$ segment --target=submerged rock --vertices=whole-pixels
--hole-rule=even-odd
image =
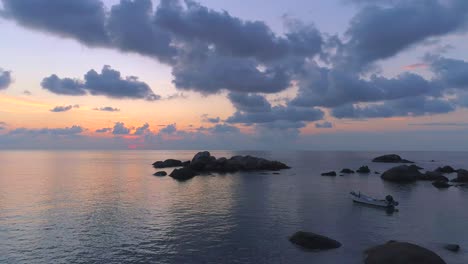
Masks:
[[[382,179],[387,181],[396,182],[402,183],[413,182],[421,178],[422,174],[417,168],[405,165],[399,165],[401,166],[394,167],[384,172],[381,176]]]
[[[439,256],[433,252],[427,249],[417,245],[411,243],[390,241],[388,243],[374,247],[369,249],[365,251],[366,256],[364,264],[446,264],[446,262]]]
[[[289,241],[304,248],[312,250],[323,250],[339,248],[341,245],[341,243],[337,241],[327,237],[309,232],[299,231],[289,238]]]
[[[453,185],[451,185],[446,181],[442,181],[438,180],[440,181],[436,181],[432,183],[433,186],[440,189],[444,188],[448,188],[452,186]]]
[[[326,172],[321,174],[321,176],[337,176],[337,173],[334,171],[329,171],[331,172]]]
[[[454,252],[458,252],[460,250],[460,246],[457,244],[448,244],[444,246],[444,248],[450,251]]]
[[[456,170],[450,166],[446,166],[442,167],[438,167],[435,171],[441,173],[452,173],[456,172]]]
[[[452,182],[459,182],[464,183],[468,182],[468,171],[463,169],[459,169],[457,172],[457,178],[453,179]]]
[[[353,174],[356,172],[348,168],[343,168],[345,169],[342,169],[340,173],[347,174]]]
[[[196,172],[191,169],[187,167],[183,167],[183,168],[173,170],[169,176],[179,181],[185,181],[190,179],[196,176],[197,174]]]
[[[164,168],[179,167],[183,165],[182,161],[173,159],[168,159],[164,161],[157,161],[153,163],[153,167],[156,168]]]
[[[436,171],[428,171],[423,174],[420,175],[419,180],[428,181],[448,181],[450,180],[441,173]]]
[[[373,162],[390,163],[414,163],[414,162],[404,159],[402,159],[399,155],[393,154],[387,154],[389,155],[385,155],[377,157],[372,160]]]
[[[153,174],[155,176],[166,176],[167,174],[167,172],[163,171],[159,171]]]
[[[370,173],[371,172],[368,166],[361,166],[357,171],[357,173],[366,174]]]

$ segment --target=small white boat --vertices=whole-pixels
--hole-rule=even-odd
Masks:
[[[370,205],[375,206],[387,208],[395,208],[398,204],[398,202],[394,200],[392,196],[388,195],[387,195],[385,199],[377,199],[360,193],[351,192],[350,194],[353,201],[357,203],[361,203]]]

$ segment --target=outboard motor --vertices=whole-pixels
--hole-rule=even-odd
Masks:
[[[389,205],[395,206],[398,205],[398,201],[397,203],[391,195],[387,195],[385,199]]]

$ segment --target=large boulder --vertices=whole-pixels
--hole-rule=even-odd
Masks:
[[[187,167],[185,167],[178,169],[174,169],[169,176],[179,181],[185,181],[190,179],[196,176],[197,174],[196,172],[191,169]]]
[[[401,166],[394,167],[384,172],[381,176],[382,179],[387,181],[403,183],[412,182],[417,180],[421,178],[422,174],[417,168],[405,165],[399,165]]]
[[[414,163],[414,162],[404,159],[402,159],[399,155],[393,154],[387,154],[389,155],[385,155],[377,157],[372,160],[373,162],[390,163]]]
[[[362,166],[355,172],[362,174],[367,174],[371,172],[368,166]]]
[[[168,159],[164,161],[157,161],[153,163],[153,167],[158,168],[164,168],[179,167],[183,165],[182,161],[173,159]]]
[[[457,244],[448,244],[444,246],[444,248],[450,251],[454,252],[458,252],[460,250],[460,246]]]
[[[326,172],[321,174],[321,176],[337,176],[337,173],[334,171],[329,171],[331,172]]]
[[[155,176],[165,176],[168,174],[164,171],[159,171],[153,174]]]
[[[443,189],[451,187],[453,185],[451,185],[446,181],[436,181],[432,183],[433,186],[440,189]]]
[[[420,175],[419,180],[426,181],[444,181],[446,182],[450,180],[441,173],[436,171],[426,171],[425,173]]]
[[[369,249],[364,253],[366,253],[365,264],[446,264],[446,262],[439,256],[433,252],[427,249],[414,244],[403,242],[396,242],[392,241]]]
[[[213,156],[211,156],[210,152],[206,151],[202,152],[199,152],[195,155],[191,161],[190,165],[189,165],[191,169],[198,171],[203,171],[210,163],[214,163],[216,160],[217,159]]]
[[[289,241],[306,249],[313,250],[323,250],[339,248],[341,245],[341,243],[337,241],[327,237],[309,232],[299,231],[289,238]]]
[[[343,168],[345,169],[342,169],[340,173],[347,174],[353,174],[356,172],[348,168]]]
[[[436,172],[445,173],[452,173],[456,172],[456,170],[450,166],[445,166],[443,167],[439,167],[435,170]]]
[[[460,182],[464,183],[468,182],[468,171],[463,169],[459,169],[457,172],[457,178],[456,178],[451,181],[456,182]]]

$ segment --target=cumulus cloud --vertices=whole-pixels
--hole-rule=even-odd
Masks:
[[[105,106],[107,107],[94,108],[93,110],[97,111],[112,112],[118,112],[121,110],[118,108],[111,107],[109,106]]]
[[[107,133],[112,131],[114,129],[112,128],[100,128],[102,129],[98,129],[94,132],[99,133]]]
[[[52,112],[65,112],[71,110],[73,108],[79,108],[79,105],[70,105],[66,106],[57,106],[52,109],[49,110]]]
[[[39,136],[41,135],[62,136],[69,136],[76,135],[80,134],[86,130],[80,126],[75,125],[71,127],[59,128],[48,128],[36,129],[18,128],[11,131],[8,134],[13,136],[18,135]]]
[[[234,106],[234,107],[240,111],[249,112],[266,112],[271,111],[271,106],[269,102],[263,96],[255,94],[246,94],[234,93],[230,93],[228,96],[229,99]]]
[[[333,126],[334,125],[330,122],[327,121],[320,123],[315,123],[315,127],[318,128],[324,128],[324,129],[328,128],[332,128]]]
[[[148,123],[146,123],[142,126],[137,128],[136,129],[134,133],[136,135],[142,135],[146,134],[150,132],[149,127],[150,127]]]
[[[84,77],[84,81],[67,78],[60,79],[55,73],[49,77],[44,78],[41,84],[43,88],[57,94],[68,95],[84,95],[88,93],[92,95],[101,95],[118,99],[144,99],[150,101],[159,100],[160,96],[155,94],[147,84],[138,80],[138,78],[134,76],[122,77],[120,72],[112,69],[109,65],[105,65],[99,74],[96,70],[91,70],[86,73]]]
[[[0,68],[0,90],[8,88],[12,81],[11,74],[11,72],[9,71],[5,71]]]
[[[125,124],[121,122],[116,122],[112,130],[112,134],[117,135],[126,135],[130,134],[130,128],[125,127]]]
[[[176,124],[172,124],[168,125],[162,128],[159,132],[165,134],[173,134],[177,131]]]
[[[206,114],[205,114],[203,115],[202,116],[202,120],[203,122],[212,123],[216,124],[221,122],[221,118],[219,117],[210,117]]]

